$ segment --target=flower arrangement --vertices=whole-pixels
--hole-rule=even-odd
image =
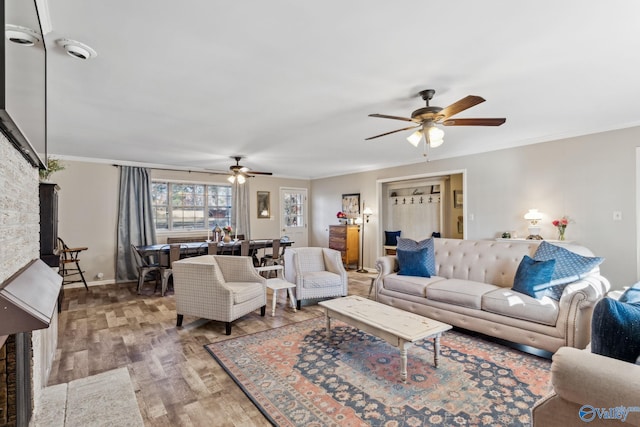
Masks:
[[[569,217],[565,216],[561,217],[563,218],[557,219],[552,221],[552,223],[558,230],[558,240],[565,240],[565,231],[567,226],[570,221]]]
[[[232,230],[232,227],[229,225],[226,226],[224,226],[223,225],[222,230],[226,232],[224,233],[231,234]]]
[[[337,213],[336,217],[339,219],[343,219],[347,218],[347,217],[346,213],[345,213],[341,211]]]

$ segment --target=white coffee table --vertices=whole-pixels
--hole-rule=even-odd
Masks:
[[[296,285],[283,279],[282,274],[283,270],[283,266],[279,265],[275,265],[271,266],[260,267],[256,268],[259,273],[276,271],[278,277],[267,279],[266,287],[272,289],[272,317],[275,316],[275,311],[276,307],[278,290],[286,289],[288,293],[293,311],[296,312],[296,300],[293,294],[292,289],[296,287]],[[285,303],[286,301],[286,292],[285,294]]]
[[[450,325],[358,296],[350,296],[318,302],[325,309],[327,337],[330,341],[331,335],[331,319],[337,319],[384,340],[390,344],[400,349],[401,363],[401,381],[407,381],[407,350],[410,344],[416,341],[429,338],[434,338],[434,365],[438,367],[440,348],[440,335],[453,327]]]

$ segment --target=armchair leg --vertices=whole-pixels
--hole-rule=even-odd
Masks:
[[[230,335],[231,333],[231,322],[225,322],[225,333],[226,335]]]
[[[183,319],[183,315],[179,314],[177,316],[177,321],[176,325],[177,327],[181,327],[182,325]]]
[[[265,305],[260,308],[260,310],[261,316],[264,317],[266,312],[266,305]]]
[[[297,301],[297,310],[301,310],[301,301],[299,298]]]

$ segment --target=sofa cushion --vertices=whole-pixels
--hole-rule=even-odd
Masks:
[[[551,286],[551,279],[554,271],[556,260],[536,261],[525,254],[520,263],[516,272],[513,285],[512,290],[519,292],[534,298],[541,298],[545,296],[546,292]]]
[[[626,290],[620,297],[618,301],[622,302],[631,303],[640,303],[640,281]]]
[[[559,309],[558,302],[547,297],[543,297],[539,299],[517,292],[507,289],[499,289],[486,293],[482,297],[482,309],[485,311],[503,315],[510,317],[547,325],[555,325],[557,320]]]
[[[640,354],[640,304],[633,304],[622,302],[606,297],[597,303],[594,308],[592,320],[591,349],[593,353],[626,361],[635,364]]]
[[[426,297],[426,287],[432,284],[446,279],[436,276],[432,276],[428,278],[416,276],[401,276],[395,273],[393,273],[384,277],[383,283],[384,289],[400,292],[406,294],[418,296],[423,298]]]
[[[401,231],[385,231],[385,246],[396,246],[397,244],[397,238],[401,236]]]
[[[407,250],[397,249],[397,260],[399,268],[398,275],[412,276],[427,277],[431,277],[428,266],[428,258],[429,248],[425,248],[417,250]]]
[[[259,297],[266,292],[262,284],[258,283],[248,282],[226,282],[225,286],[229,288],[233,291],[234,304],[240,304],[254,299]]]
[[[476,309],[481,309],[482,305],[482,297],[485,293],[501,288],[495,285],[459,279],[449,279],[436,282],[430,285],[426,289],[426,295],[428,299]]]
[[[412,251],[419,251],[428,248],[427,257],[427,267],[430,276],[436,276],[435,257],[435,250],[434,245],[433,238],[426,239],[418,242],[412,239],[397,237],[397,250]]]

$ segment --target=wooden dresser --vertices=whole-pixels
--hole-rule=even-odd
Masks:
[[[344,265],[347,267],[352,264],[357,268],[359,261],[359,225],[329,225],[329,248],[337,250],[341,252]]]

